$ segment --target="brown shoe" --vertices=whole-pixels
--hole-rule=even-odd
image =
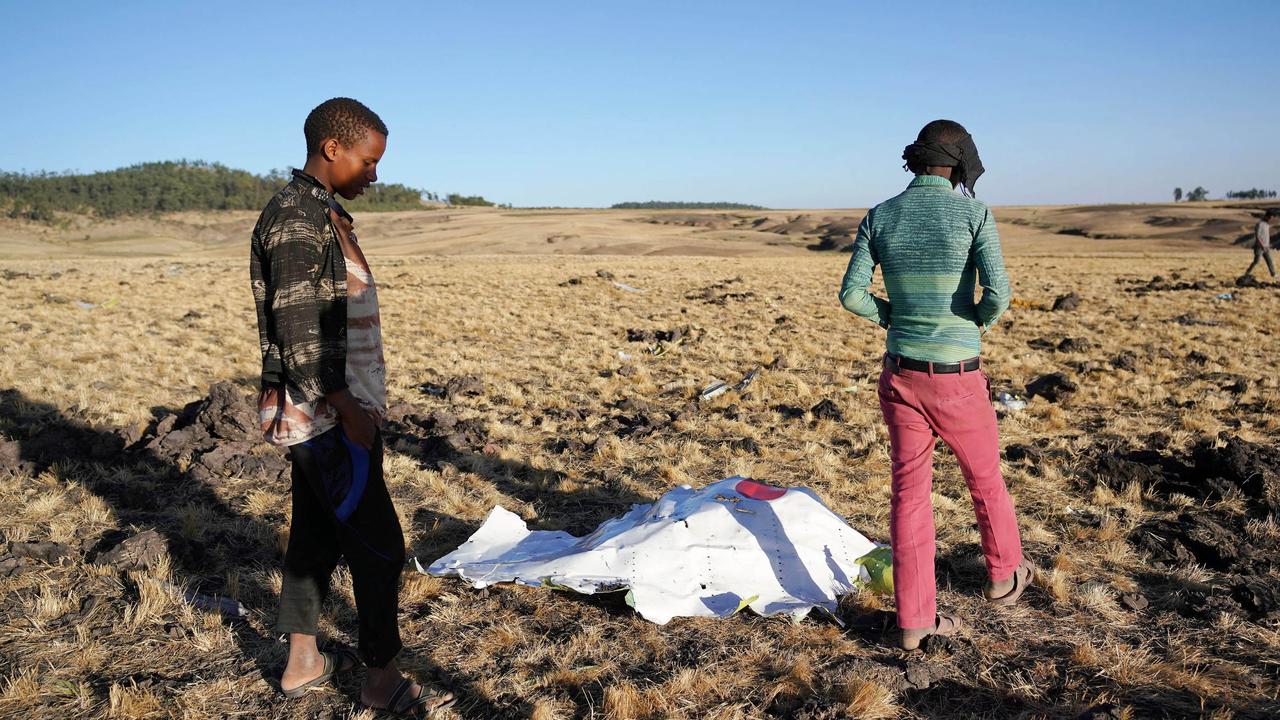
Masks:
[[[925,637],[932,635],[945,636],[950,636],[958,632],[962,625],[958,617],[949,615],[937,614],[933,628],[921,636],[908,636],[907,631],[903,630],[900,637],[899,646],[904,650],[914,650],[918,648]]]
[[[1024,558],[1015,570],[1013,576],[1013,587],[1006,593],[997,597],[992,596],[992,588],[989,584],[984,591],[985,596],[993,605],[1006,606],[1015,604],[1025,590],[1035,578],[1035,566],[1028,560]]]

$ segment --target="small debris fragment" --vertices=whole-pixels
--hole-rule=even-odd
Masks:
[[[206,595],[189,588],[181,588],[171,583],[161,581],[161,585],[172,592],[181,595],[186,602],[197,609],[216,612],[231,620],[247,620],[249,616],[247,609],[240,603],[232,598]]]
[[[446,393],[446,389],[444,386],[428,382],[420,385],[419,388],[420,392],[435,397],[444,397]]]
[[[761,367],[757,366],[750,371],[735,385],[733,389],[738,392],[742,392],[744,390],[750,385],[761,369]]]
[[[1144,610],[1149,606],[1149,602],[1146,597],[1139,593],[1125,593],[1120,596],[1120,603],[1126,608],[1132,611],[1137,612]]]
[[[1002,391],[996,394],[996,401],[1005,411],[1017,411],[1024,410],[1027,406],[1027,400],[1019,395],[1012,393]]]
[[[704,401],[710,400],[723,394],[729,390],[729,386],[724,381],[714,381],[704,388],[699,395],[699,400]]]

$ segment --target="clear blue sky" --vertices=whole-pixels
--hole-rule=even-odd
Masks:
[[[780,207],[852,207],[873,204],[906,184],[899,154],[924,122],[941,116],[961,121],[972,131],[988,168],[977,194],[992,204],[1163,201],[1175,187],[1205,186],[1213,195],[1256,186],[1280,190],[1279,100],[1280,2],[753,2],[401,2],[336,4],[277,2],[0,2],[0,88],[6,103],[0,118],[0,170],[103,170],[150,160],[198,158],[258,172],[303,164],[302,120],[313,105],[336,94],[359,98],[384,117],[391,131],[381,179],[440,192],[456,191],[520,205],[602,206],[625,200],[726,200]]]

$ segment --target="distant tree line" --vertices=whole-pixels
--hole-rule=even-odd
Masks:
[[[1278,196],[1276,190],[1266,190],[1254,188],[1253,189],[1242,191],[1228,191],[1225,196],[1229,199],[1237,199],[1248,200],[1274,198]]]
[[[455,206],[493,207],[495,203],[487,200],[482,196],[478,195],[470,196],[465,196],[458,193],[451,193],[446,196],[448,204]]]
[[[1198,185],[1196,188],[1185,194],[1186,201],[1203,201],[1208,199],[1208,190]],[[1174,201],[1179,202],[1185,197],[1181,187],[1176,187],[1173,192]]]
[[[615,203],[610,209],[631,209],[654,210],[679,209],[712,210],[765,210],[766,208],[757,205],[726,202],[698,202],[676,201],[658,201],[634,202]]]
[[[1277,191],[1254,188],[1243,191],[1228,191],[1225,195],[1226,199],[1247,200],[1265,199],[1277,197]],[[1202,187],[1198,186],[1185,195],[1186,201],[1203,201],[1208,199],[1208,191]],[[1180,202],[1184,196],[1182,188],[1176,187],[1173,192],[1174,202]]]
[[[58,212],[88,214],[105,218],[161,212],[192,210],[259,210],[290,178],[289,172],[278,170],[261,176],[215,163],[183,160],[143,163],[115,170],[88,174],[0,172],[0,212],[10,217],[53,223]],[[399,184],[379,184],[368,187],[363,195],[352,201],[344,201],[344,205],[354,211],[375,211],[420,209],[427,193]]]

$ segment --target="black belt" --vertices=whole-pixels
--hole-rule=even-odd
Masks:
[[[885,358],[886,366],[895,373],[901,370],[907,370],[923,372],[931,372],[935,374],[950,374],[980,370],[981,364],[980,358],[976,357],[953,363],[943,363],[923,361],[901,356],[886,354]]]

